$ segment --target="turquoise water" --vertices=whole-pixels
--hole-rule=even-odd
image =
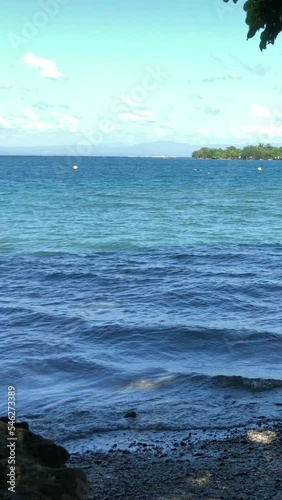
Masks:
[[[281,243],[281,210],[282,206],[281,187],[281,162],[223,162],[195,161],[187,159],[130,159],[84,158],[80,160],[80,171],[72,171],[71,162],[63,158],[11,158],[1,158],[1,251],[52,251],[125,250],[214,243],[273,244]],[[257,172],[257,165],[264,167],[264,172]]]
[[[28,418],[36,432],[51,432],[51,436],[64,443],[77,442],[94,433],[128,429],[129,424],[123,417],[124,411],[135,407],[140,417],[132,424],[138,429],[163,429],[222,428],[255,422],[258,417],[280,418],[278,403],[282,401],[282,315],[281,311],[282,273],[282,164],[278,162],[234,162],[181,159],[96,158],[2,157],[0,161],[0,205],[1,215],[0,248],[0,275],[1,385],[15,384],[18,395],[18,418]],[[5,402],[1,399],[1,413],[5,413]],[[57,425],[50,431],[50,417]],[[73,171],[72,166],[78,163],[79,171]]]

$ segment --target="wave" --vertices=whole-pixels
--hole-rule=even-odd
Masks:
[[[68,272],[58,271],[54,271],[46,274],[45,279],[48,280],[60,281],[69,280],[79,280],[96,279],[100,276],[99,275],[98,273],[90,272],[80,272],[82,273],[70,271]]]
[[[183,390],[188,386],[192,387],[212,389],[240,389],[253,392],[268,391],[282,388],[282,379],[260,378],[251,378],[238,375],[210,375],[202,373],[198,373],[194,372],[189,374],[177,373],[172,374],[161,377],[147,377],[136,378],[124,386],[120,392],[152,391],[165,388],[174,390],[178,389]]]
[[[140,390],[152,390],[162,388],[162,387],[175,381],[176,380],[176,376],[170,376],[168,377],[163,378],[159,378],[156,380],[151,380],[147,378],[139,378],[135,380],[132,381],[123,388],[121,392],[124,392]]]
[[[254,378],[248,378],[240,376],[227,376],[220,375],[212,377],[212,381],[218,386],[226,388],[245,389],[254,392],[268,391],[270,390],[282,388],[282,379],[276,379]]]

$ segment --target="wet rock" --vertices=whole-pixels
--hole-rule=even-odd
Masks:
[[[133,410],[132,410],[130,411],[129,411],[124,414],[124,418],[137,418],[137,412]]]
[[[29,426],[27,422],[17,422],[13,425],[17,428],[21,428],[27,430],[29,430]],[[8,417],[2,416],[4,417],[0,417],[0,421],[5,422],[3,423],[8,423]]]
[[[29,438],[26,443],[27,448],[34,458],[38,460],[42,465],[49,467],[62,467],[70,457],[66,449],[62,447],[57,445],[51,441],[35,435],[30,433]]]
[[[88,486],[85,474],[79,469],[63,467],[69,457],[67,450],[51,441],[40,436],[36,435],[29,431],[28,424],[24,422],[15,425],[15,474],[15,493],[12,493],[14,500],[18,500],[26,498],[29,500],[60,500],[69,497],[75,500],[86,500],[88,493]],[[7,446],[8,430],[8,426],[5,419],[0,419],[0,499],[7,500],[11,498],[11,492],[8,491],[7,484],[7,475],[10,471],[10,466],[8,461],[10,450]]]

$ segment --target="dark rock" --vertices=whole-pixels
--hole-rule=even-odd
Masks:
[[[28,424],[24,425],[18,424],[15,431],[16,467],[16,493],[12,495],[15,500],[27,498],[29,500],[61,500],[68,497],[74,500],[85,500],[88,496],[89,490],[86,477],[83,471],[73,468],[62,467],[69,457],[68,451],[49,440],[34,434],[28,430]],[[7,489],[6,479],[9,468],[7,461],[9,450],[7,447],[8,427],[7,423],[2,419],[0,419],[0,500],[7,500],[11,498],[10,492]]]
[[[129,411],[125,413],[124,418],[137,418],[137,412],[133,410],[131,411]]]
[[[62,447],[57,445],[51,441],[47,440],[36,435],[30,434],[34,437],[27,442],[27,447],[33,456],[35,458],[43,465],[50,467],[60,467],[64,465],[70,457],[70,456],[66,449]]]
[[[14,425],[15,428],[21,428],[27,430],[29,430],[29,426],[27,422],[15,422]],[[4,416],[2,417],[0,417],[0,421],[5,422],[3,423],[7,423],[9,422],[8,417]]]

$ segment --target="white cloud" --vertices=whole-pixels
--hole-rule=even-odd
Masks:
[[[225,74],[220,76],[213,76],[205,78],[202,81],[205,83],[211,83],[216,81],[220,81],[235,80],[241,79],[240,75],[236,73],[230,71]]]
[[[9,122],[10,121],[8,121],[4,118],[0,117],[0,128],[4,128],[6,129],[11,128],[11,126]]]
[[[71,116],[65,115],[61,115],[56,112],[53,112],[52,114],[59,123],[77,124],[79,123],[79,120],[76,118]]]
[[[138,106],[138,102],[133,99],[132,97],[128,96],[127,96],[123,98],[123,102],[128,105],[131,106]]]
[[[250,138],[255,139],[259,141],[263,139],[265,136],[271,138],[271,137],[275,138],[278,137],[282,138],[282,127],[260,126],[242,126],[238,129],[232,129],[231,132],[234,137],[239,138]]]
[[[62,115],[56,112],[52,112],[52,114],[58,126],[61,130],[67,130],[70,132],[77,132],[78,128],[79,121],[77,118],[70,116],[66,115]]]
[[[137,114],[138,113],[122,113],[119,117],[120,121],[127,122],[131,122],[129,121],[136,122],[155,122],[155,118],[151,112],[147,111],[141,111]]]
[[[0,84],[0,89],[5,90],[10,90],[12,88],[12,84],[11,83],[7,81],[7,82]]]
[[[55,62],[51,60],[45,59],[35,56],[31,53],[27,53],[19,62],[28,66],[36,68],[40,70],[40,75],[43,77],[53,79],[61,79],[65,78],[65,75],[59,71]]]
[[[261,105],[257,104],[253,104],[251,107],[251,114],[258,117],[270,117],[271,115],[270,111],[265,107]]]
[[[157,127],[155,131],[157,136],[162,137],[167,137],[170,133],[171,132],[167,129],[160,126],[158,127]]]
[[[228,78],[233,79],[241,79],[240,75],[237,73],[232,72],[228,72],[227,75]]]
[[[201,135],[208,135],[212,132],[208,129],[202,129],[197,132]]]
[[[247,135],[245,133],[241,131],[236,129],[232,129],[231,132],[232,136],[236,138],[243,138]]]
[[[0,116],[0,129],[12,129],[17,132],[29,131],[30,132],[51,132],[60,131],[73,133],[78,131],[79,120],[75,117],[64,115],[54,112],[47,119],[44,113],[44,121],[35,113],[30,109],[23,109],[20,116],[12,115],[7,119]]]
[[[282,127],[278,127],[272,126],[274,127],[269,126],[255,127],[246,127],[242,127],[242,128],[246,133],[257,134],[263,136],[265,135],[271,137],[282,137]]]
[[[38,120],[38,119],[37,115],[31,110],[29,109],[25,109],[24,108],[23,113],[25,116],[27,118],[31,120]]]
[[[55,124],[51,124],[45,123],[43,121],[37,120],[39,121],[34,121],[26,122],[22,124],[22,129],[24,130],[28,130],[40,132],[55,131],[57,128]]]

